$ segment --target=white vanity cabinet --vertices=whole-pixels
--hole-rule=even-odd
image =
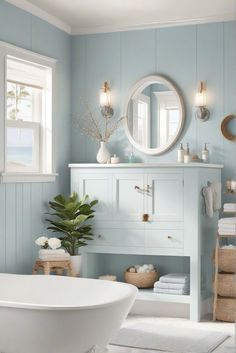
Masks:
[[[175,271],[182,271],[186,269],[178,265],[178,259],[189,263],[190,279],[190,296],[172,296],[158,295],[150,291],[140,291],[139,299],[163,301],[170,301],[178,303],[187,303],[190,307],[190,319],[199,320],[207,298],[211,296],[211,275],[212,271],[211,258],[214,245],[217,225],[217,214],[211,219],[206,217],[204,210],[201,189],[209,182],[221,182],[221,165],[192,163],[187,165],[181,164],[119,164],[115,165],[85,164],[70,164],[71,172],[71,191],[76,191],[80,197],[86,194],[99,200],[93,223],[94,240],[87,246],[83,248],[84,261],[86,264],[84,268],[84,275],[96,277],[97,273],[93,273],[91,260],[86,262],[86,255],[91,254],[112,254],[104,271],[115,267],[114,262],[118,268],[124,270],[125,266],[120,259],[126,254],[130,264],[134,264],[131,255],[148,256],[153,260],[176,263]],[[99,266],[99,260],[94,260],[95,266]],[[162,273],[165,269],[163,264]]]

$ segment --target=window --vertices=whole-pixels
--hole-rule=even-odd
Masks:
[[[147,96],[143,94],[139,94],[134,100],[133,98],[133,138],[134,138],[136,142],[145,147],[149,148],[150,146],[150,97]]]
[[[171,91],[161,91],[159,92],[155,92],[157,99],[157,105],[158,109],[157,110],[158,132],[157,141],[159,142],[159,146],[166,144],[173,139],[175,135],[178,128],[180,119],[180,115],[177,98],[175,94]]]
[[[0,56],[4,57],[5,67],[5,86],[0,91],[5,97],[4,137],[3,156],[0,156],[0,165],[2,159],[2,179],[6,179],[9,174],[18,176],[32,176],[32,180],[26,177],[26,181],[34,181],[33,177],[37,175],[36,181],[45,181],[39,179],[38,176],[56,176],[53,174],[52,155],[52,88],[53,72],[55,64],[55,60],[41,56],[37,54],[14,47],[4,43],[0,43]],[[47,181],[51,181],[56,178],[43,178]],[[21,177],[20,180],[24,181]]]

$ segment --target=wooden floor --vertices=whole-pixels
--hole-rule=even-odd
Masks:
[[[192,328],[196,328],[211,331],[225,332],[231,336],[216,349],[215,348],[214,353],[236,353],[235,342],[235,325],[231,323],[213,322],[206,318],[203,322],[199,323],[192,322],[186,319],[169,318],[165,318],[138,316],[130,316],[126,321],[123,326],[128,327],[133,324],[143,322],[141,323],[155,324],[159,324],[164,321],[166,322],[177,323],[178,325],[183,327],[183,331],[185,327]],[[109,353],[163,353],[163,351],[149,350],[145,350],[132,348],[112,346],[111,345],[107,348]]]

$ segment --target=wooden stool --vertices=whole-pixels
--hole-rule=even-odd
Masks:
[[[37,274],[40,269],[42,269],[45,275],[50,275],[51,271],[55,271],[57,275],[61,275],[63,274],[63,270],[66,270],[67,271],[67,275],[70,276],[75,277],[75,275],[73,272],[71,262],[70,260],[65,260],[59,261],[61,260],[55,261],[56,260],[50,261],[35,260],[35,265],[34,265],[32,274]]]

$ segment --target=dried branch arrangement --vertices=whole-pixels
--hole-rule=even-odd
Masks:
[[[86,135],[99,142],[103,141],[104,142],[108,142],[110,138],[113,134],[120,126],[122,122],[125,117],[122,117],[118,119],[100,116],[91,109],[89,105],[85,100],[81,99],[84,107],[84,112],[79,116],[73,119],[73,123],[75,128],[79,128],[82,133]]]

